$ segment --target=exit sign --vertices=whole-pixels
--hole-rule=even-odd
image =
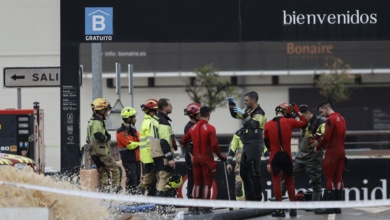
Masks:
[[[4,87],[60,87],[60,78],[61,80],[60,71],[60,67],[5,67],[3,73],[4,71]],[[82,72],[80,67],[79,76],[80,84],[81,86],[81,80]]]

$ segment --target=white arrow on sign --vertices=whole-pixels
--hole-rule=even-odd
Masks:
[[[60,87],[61,83],[60,78],[60,67],[8,67],[4,69],[4,87]],[[80,67],[79,77],[81,86],[81,78],[82,72]]]
[[[4,86],[7,87],[60,87],[60,67],[23,67],[21,68],[4,68]]]

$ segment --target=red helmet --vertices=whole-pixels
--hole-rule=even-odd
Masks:
[[[196,117],[194,116],[200,112],[201,105],[197,103],[190,103],[184,110],[184,115],[188,115],[190,117]]]
[[[286,118],[291,117],[292,110],[291,109],[291,105],[286,103],[283,103],[279,105],[275,108],[275,113],[281,112]]]
[[[141,107],[142,111],[145,111],[154,109],[158,109],[158,101],[155,99],[149,99],[144,103],[146,104],[142,104]]]

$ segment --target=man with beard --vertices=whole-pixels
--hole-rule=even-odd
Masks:
[[[244,105],[247,107],[243,110],[237,106],[232,96],[225,99],[229,102],[229,107],[230,113],[233,118],[241,119],[243,122],[242,132],[240,133],[240,137],[243,143],[243,151],[241,156],[240,173],[244,184],[245,198],[250,201],[262,201],[262,186],[260,173],[261,161],[261,157],[264,148],[263,129],[267,119],[263,110],[258,103],[258,95],[254,90],[245,94],[244,99]]]

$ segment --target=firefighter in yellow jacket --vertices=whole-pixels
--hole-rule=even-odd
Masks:
[[[104,189],[102,184],[104,176],[110,171],[112,176],[112,186],[111,190],[116,193],[121,192],[121,169],[116,162],[114,158],[110,155],[109,148],[111,136],[106,129],[104,121],[107,117],[111,109],[110,103],[102,98],[96,98],[91,105],[93,113],[92,118],[88,121],[86,142],[92,146],[91,157],[95,164],[99,175],[99,191],[108,191],[108,189]]]
[[[160,196],[163,197],[167,196],[167,190],[168,190],[166,186],[168,178],[170,177],[173,170],[175,169],[174,152],[177,149],[176,142],[170,122],[171,120],[168,116],[172,111],[172,106],[170,100],[165,98],[161,98],[158,103],[158,108],[159,110],[157,115],[159,120],[157,124],[154,124],[151,134],[155,137],[156,143],[155,141],[153,145],[151,142],[151,155],[154,161],[155,167],[157,174],[156,192],[156,196]]]
[[[236,159],[236,164],[234,168],[235,178],[235,192],[236,200],[239,201],[244,201],[245,199],[245,193],[244,188],[243,181],[240,175],[240,168],[241,156],[243,148],[243,144],[240,137],[242,130],[243,129],[238,129],[240,130],[237,130],[232,139],[230,143],[230,147],[227,159],[227,163],[226,168],[229,173],[233,171],[232,163],[234,156]],[[264,148],[264,156],[267,152],[267,148]]]
[[[233,171],[232,162],[233,158],[236,157],[236,164],[234,169],[235,177],[235,192],[236,200],[241,201],[245,200],[245,196],[243,183],[242,179],[240,175],[240,167],[241,157],[243,146],[243,144],[240,138],[241,129],[234,134],[232,139],[230,143],[230,147],[227,159],[227,164],[226,168],[229,173]]]
[[[144,118],[140,130],[140,140],[139,142],[140,158],[143,168],[143,174],[139,186],[140,189],[145,192],[146,195],[154,195],[155,193],[156,173],[154,165],[154,161],[151,156],[150,149],[150,145],[151,135],[150,137],[151,129],[151,125],[152,121],[158,121],[157,115],[158,105],[158,101],[155,99],[148,99],[145,103],[141,105],[141,109],[145,112]]]

